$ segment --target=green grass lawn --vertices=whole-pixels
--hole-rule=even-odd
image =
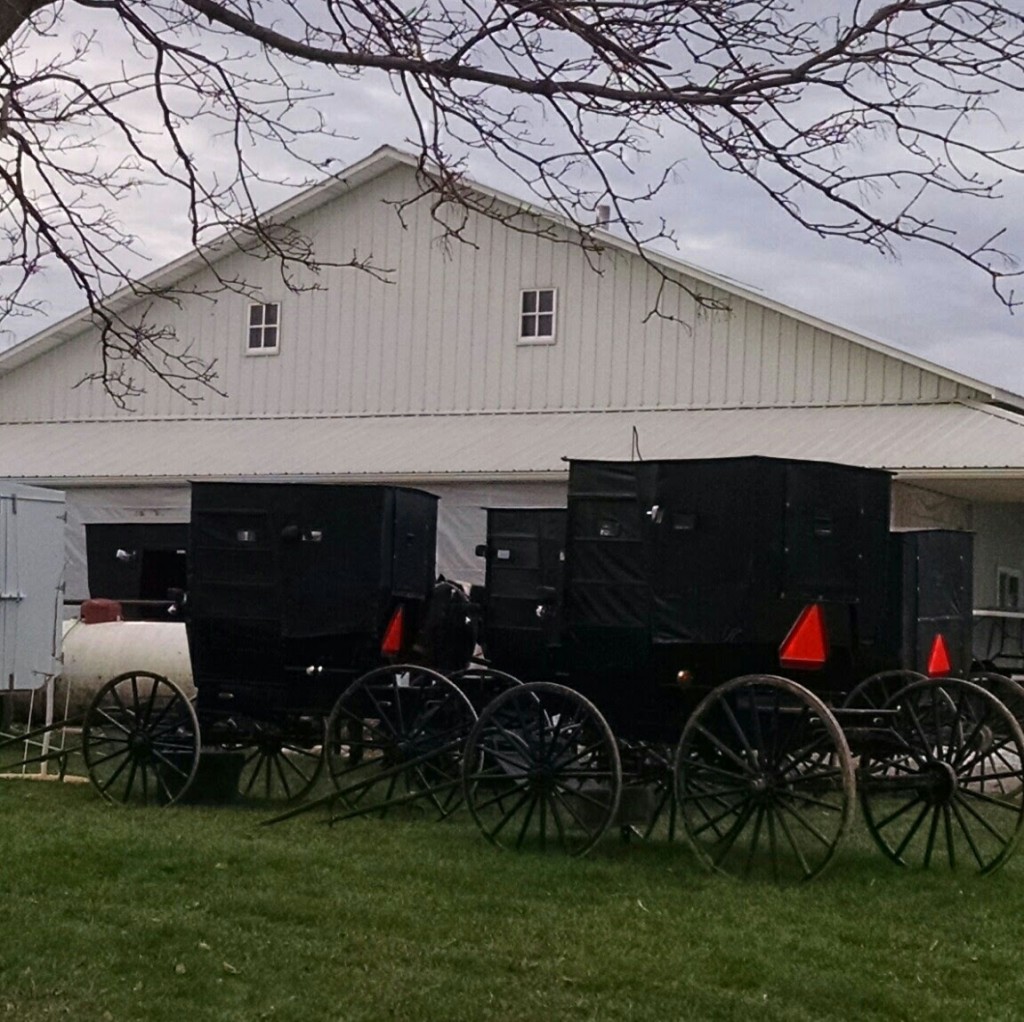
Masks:
[[[994,877],[898,871],[872,849],[861,824],[826,876],[803,887],[779,889],[708,876],[683,846],[602,844],[584,861],[499,852],[487,845],[464,815],[444,824],[392,819],[350,821],[328,830],[313,815],[271,828],[257,827],[262,814],[237,808],[118,809],[102,802],[88,786],[0,781],[0,1019],[153,1020],[323,1020],[644,1019],[915,1020],[1020,1019],[1024,1013],[1024,852]]]

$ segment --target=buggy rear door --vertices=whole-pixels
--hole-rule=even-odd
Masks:
[[[658,467],[647,518],[650,535],[653,590],[653,636],[655,643],[734,643],[746,640],[754,622],[753,605],[762,592],[774,590],[777,580],[772,577],[771,544],[765,543],[765,529],[779,503],[777,478],[762,462],[751,459],[667,463]]]

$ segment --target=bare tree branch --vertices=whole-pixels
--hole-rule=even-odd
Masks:
[[[215,384],[215,373],[152,320],[145,327],[123,321],[107,298],[126,285],[154,301],[183,295],[150,292],[125,268],[138,246],[113,217],[117,200],[155,182],[174,189],[182,198],[195,247],[224,232],[235,247],[275,261],[289,287],[317,286],[296,270],[321,270],[311,245],[286,224],[268,224],[258,210],[266,152],[286,158],[294,186],[322,176],[322,142],[336,127],[320,114],[331,88],[364,76],[388,77],[402,100],[419,154],[423,197],[450,242],[467,241],[467,214],[495,217],[514,230],[557,231],[466,186],[466,159],[485,151],[580,234],[586,252],[598,252],[593,212],[607,204],[614,228],[637,245],[670,236],[665,224],[644,233],[642,207],[672,179],[673,164],[653,165],[649,155],[658,140],[694,144],[718,169],[745,178],[798,223],[818,236],[847,238],[889,255],[918,242],[947,251],[986,275],[999,299],[1012,309],[1017,268],[1003,231],[978,229],[969,217],[948,216],[949,203],[997,199],[1004,180],[1024,172],[1024,151],[1012,123],[1024,86],[1024,10],[1006,0],[903,0],[850,3],[824,18],[819,0],[413,0],[62,0],[0,0],[0,115],[0,320],[34,311],[28,283],[43,264],[63,264],[102,328],[103,354],[97,377],[121,404],[145,386],[131,371],[156,376],[190,399]],[[94,41],[71,30],[74,12],[87,9],[130,43],[135,61],[100,75],[86,58]],[[210,168],[194,141],[201,132],[228,142],[234,155],[228,174]],[[672,315],[666,296],[681,282],[664,274],[653,315]],[[218,287],[246,291],[245,280],[218,277],[219,259],[209,259]],[[344,265],[382,275],[385,270],[359,254]],[[698,306],[721,307],[716,298],[695,292]]]

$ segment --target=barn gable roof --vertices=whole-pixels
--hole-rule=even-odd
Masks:
[[[671,273],[681,274],[725,293],[748,301],[813,328],[826,331],[849,342],[975,391],[978,397],[1017,411],[1024,411],[1024,397],[986,383],[777,302],[722,275],[652,249],[643,250],[647,261]],[[383,146],[350,167],[274,207],[266,214],[269,220],[282,222],[306,215],[346,193],[363,186],[397,167],[417,168],[419,164],[414,155],[391,146]],[[81,334],[92,323],[88,308],[77,312],[29,338],[0,353],[0,377]],[[199,249],[195,249],[142,278],[141,283],[148,288],[170,288],[203,268],[209,262],[230,251],[231,236],[224,235]],[[476,181],[466,180],[466,185],[483,197],[516,208],[524,214],[572,231],[572,225],[568,218]],[[606,230],[594,229],[593,239],[602,246],[636,257],[634,245]],[[140,298],[134,289],[126,286],[110,298],[111,305],[123,309]]]

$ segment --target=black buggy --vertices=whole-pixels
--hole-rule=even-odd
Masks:
[[[185,797],[201,772],[203,792],[226,795],[225,785],[250,800],[293,801],[310,793],[325,761],[339,797],[355,806],[427,795],[443,808],[458,790],[458,759],[445,753],[446,745],[463,742],[475,718],[471,702],[493,693],[494,673],[465,669],[474,642],[467,598],[457,586],[435,579],[436,497],[418,490],[387,486],[292,484],[193,483],[185,615],[197,698],[194,703],[171,680],[136,670],[108,681],[89,708],[83,730],[83,751],[93,784],[111,801],[172,803]],[[461,687],[438,671],[450,670]]]
[[[947,531],[897,533],[889,528],[890,478],[884,472],[823,463],[751,457],[726,459],[621,463],[571,462],[567,510],[490,510],[483,640],[492,663],[528,679],[485,706],[464,750],[464,792],[470,810],[488,839],[501,846],[555,848],[582,855],[612,826],[643,836],[682,829],[701,860],[722,872],[808,879],[833,859],[858,798],[872,838],[895,863],[928,865],[940,859],[988,873],[1006,861],[1021,836],[1024,738],[1013,711],[1022,708],[1018,686],[997,676],[970,682],[971,536]]]

